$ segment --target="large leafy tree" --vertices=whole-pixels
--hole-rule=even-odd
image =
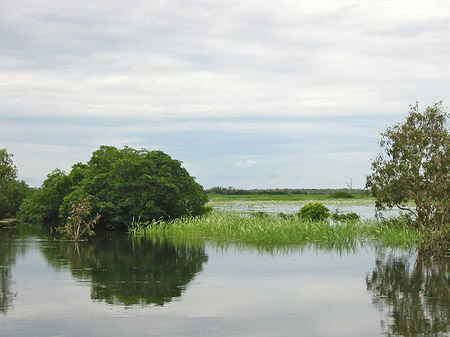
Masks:
[[[31,198],[25,201],[20,213],[25,215],[20,219],[25,222],[36,221],[51,223],[63,223],[69,215],[73,205],[78,203],[88,196],[92,207],[92,213],[101,215],[98,226],[110,229],[123,228],[134,220],[147,221],[158,219],[171,219],[188,215],[202,215],[206,210],[205,205],[207,198],[202,188],[178,161],[173,159],[168,155],[160,151],[138,150],[126,147],[122,149],[118,149],[112,146],[101,146],[99,150],[95,151],[87,164],[75,164],[68,175],[61,171],[55,171],[50,174],[40,190]],[[36,218],[37,213],[40,218]]]
[[[378,210],[396,206],[410,215],[419,229],[436,230],[440,231],[448,229],[450,221],[450,134],[447,125],[449,114],[443,111],[442,102],[437,102],[420,113],[418,103],[411,106],[405,122],[388,128],[382,135],[380,146],[385,150],[372,163],[372,174],[367,177],[366,187],[370,188],[376,198],[376,206]]]
[[[13,155],[8,153],[6,149],[0,149],[0,219],[9,216],[15,216],[23,200],[26,196],[29,190],[28,186],[24,182],[17,179],[17,169],[12,160]]]

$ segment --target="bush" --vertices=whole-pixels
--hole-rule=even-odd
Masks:
[[[93,228],[100,218],[100,214],[92,215],[92,207],[88,197],[82,199],[76,204],[72,206],[71,216],[68,218],[67,223],[63,226],[55,228],[61,234],[76,241],[82,238],[91,236],[95,234]]]
[[[347,192],[343,191],[338,191],[336,192],[332,194],[331,193],[331,198],[355,198],[355,196]]]
[[[267,212],[261,211],[256,211],[249,214],[252,215],[250,216],[257,218],[265,218],[269,217],[269,214]]]
[[[97,227],[109,229],[124,229],[135,218],[143,221],[168,220],[190,215],[202,215],[208,210],[205,206],[207,199],[203,189],[179,162],[161,151],[135,150],[127,147],[120,149],[110,146],[102,146],[99,150],[95,151],[87,164],[75,164],[68,175],[61,171],[57,170],[51,173],[43,184],[40,190],[24,202],[20,212],[22,222],[37,220],[50,224],[64,224],[69,216],[73,206],[89,195],[92,212],[102,215]]]
[[[341,221],[345,222],[352,221],[358,221],[360,220],[360,216],[356,213],[353,212],[349,213],[339,213],[336,209],[336,212],[332,214],[332,219],[336,221]]]
[[[302,219],[313,221],[322,221],[327,219],[330,215],[330,210],[325,206],[321,203],[308,203],[300,209],[300,211],[296,214]]]

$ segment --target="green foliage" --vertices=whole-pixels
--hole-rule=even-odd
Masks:
[[[95,151],[87,164],[75,164],[68,175],[58,171],[59,175],[51,174],[44,183],[40,191],[31,200],[24,203],[21,220],[28,222],[34,217],[41,221],[52,223],[64,223],[69,216],[73,205],[89,195],[93,212],[102,215],[98,226],[109,229],[123,229],[136,218],[146,221],[161,219],[167,220],[188,215],[200,215],[205,213],[209,210],[204,206],[207,200],[202,188],[177,161],[161,151],[135,150],[127,147],[120,149],[110,146],[101,146],[99,150]]]
[[[352,194],[344,191],[337,191],[330,195],[332,199],[333,198],[354,198],[356,197]]]
[[[269,217],[269,214],[267,212],[261,211],[256,211],[249,214],[253,217],[261,218],[265,218]]]
[[[376,201],[377,210],[381,210],[395,206],[409,213],[419,229],[443,230],[450,222],[450,133],[446,123],[450,115],[443,111],[442,103],[440,102],[426,108],[424,112],[419,112],[418,103],[411,107],[405,122],[389,128],[383,134],[379,145],[385,150],[372,163],[372,174],[367,177],[366,187],[371,189]],[[415,207],[410,207],[412,202]]]
[[[56,228],[56,231],[76,241],[82,238],[91,236],[95,234],[93,228],[100,218],[100,214],[92,215],[92,207],[89,200],[89,197],[85,197],[75,204],[73,204],[71,214],[69,218],[67,219],[67,223],[63,226]]]
[[[420,248],[420,252],[425,255],[444,256],[450,257],[450,226],[446,226],[441,230],[434,230],[428,228],[422,231]]]
[[[342,222],[351,221],[358,221],[360,220],[360,216],[356,213],[353,212],[349,213],[340,213],[336,210],[331,216],[334,221],[344,221]]]
[[[295,218],[297,216],[294,214],[286,214],[282,212],[280,212],[276,215],[282,219],[287,220],[291,220]]]
[[[270,215],[263,217],[251,217],[243,216],[235,212],[224,212],[214,211],[206,215],[199,217],[184,217],[169,222],[161,221],[144,224],[137,222],[135,227],[129,227],[130,233],[139,236],[143,235],[151,237],[161,236],[176,240],[197,240],[201,238],[229,242],[239,242],[284,245],[303,245],[311,243],[323,247],[354,247],[361,243],[367,244],[367,240],[375,240],[387,246],[407,248],[412,248],[416,246],[419,236],[417,231],[409,226],[389,226],[378,221],[350,222],[345,222],[337,226],[332,224],[328,221],[313,221],[301,219],[297,217],[282,218],[277,215]]]
[[[19,209],[22,202],[29,193],[30,189],[24,181],[17,180],[17,169],[12,160],[13,155],[8,153],[6,149],[0,149],[0,219],[7,217],[14,217]]]
[[[51,225],[55,225],[59,223],[59,209],[66,195],[72,191],[74,187],[71,184],[70,180],[65,172],[55,168],[50,174],[48,174],[40,189],[35,190],[30,196],[26,198],[21,206],[17,216],[19,221],[22,223],[31,223],[36,224],[43,223]]]
[[[330,215],[330,210],[325,206],[321,203],[308,203],[300,209],[301,210],[297,213],[300,218],[305,220],[316,221],[323,221],[327,219]]]

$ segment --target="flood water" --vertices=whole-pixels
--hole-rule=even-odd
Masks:
[[[421,258],[415,253],[370,246],[353,248],[320,249],[316,247],[255,247],[238,244],[222,245],[212,242],[189,244],[146,239],[134,240],[126,234],[103,234],[88,242],[78,243],[56,240],[44,231],[38,231],[27,228],[4,228],[0,227],[0,336],[381,336],[448,336],[450,329],[450,292],[449,259],[435,260]]]
[[[298,212],[304,205],[312,201],[300,201],[294,202],[278,201],[253,201],[237,200],[235,201],[215,202],[213,205],[214,209],[228,211],[238,212],[243,214],[256,212],[277,213],[293,214]],[[372,202],[362,201],[343,201],[341,200],[334,202],[328,200],[322,203],[332,212],[347,213],[355,212],[363,219],[374,219],[376,213],[375,206]],[[396,209],[388,209],[381,213],[385,217],[389,217],[399,215],[400,211]]]

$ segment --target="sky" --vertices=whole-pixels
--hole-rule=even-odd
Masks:
[[[379,152],[380,133],[388,127],[404,120],[410,105],[418,101],[422,109],[441,99],[446,108],[450,102],[450,1],[318,0],[312,1],[290,0],[267,1],[263,0],[172,0],[122,1],[0,0],[0,148],[8,148],[19,171],[19,177],[32,186],[39,186],[49,172],[58,167],[68,172],[74,163],[88,161],[94,151],[103,145],[161,150],[182,161],[185,168],[206,188],[217,186],[244,188],[342,188],[351,180],[355,188],[364,188],[366,174],[370,174],[371,162]]]

